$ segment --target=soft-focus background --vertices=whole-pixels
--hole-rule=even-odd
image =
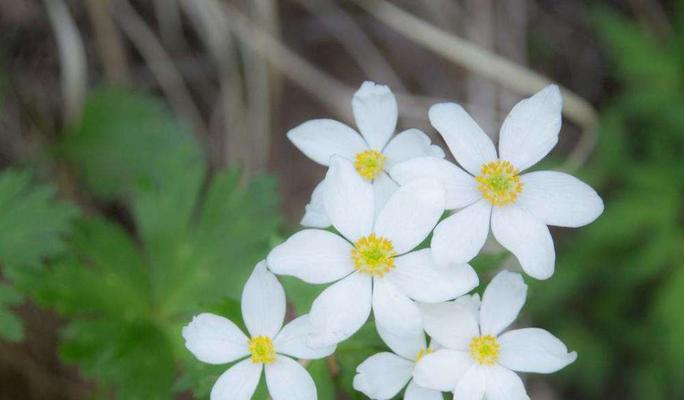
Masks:
[[[462,103],[494,138],[511,105],[553,80],[565,87],[565,116],[560,143],[542,167],[570,170],[598,189],[607,204],[605,214],[592,225],[578,230],[554,229],[558,253],[557,272],[549,282],[533,282],[521,322],[550,329],[580,354],[577,362],[554,376],[526,376],[531,399],[684,399],[684,199],[684,4],[680,1],[636,0],[592,1],[528,0],[353,0],[0,0],[0,383],[0,399],[205,399],[214,380],[226,367],[206,367],[183,350],[179,328],[200,310],[217,312],[239,321],[239,292],[253,264],[296,228],[311,191],[326,171],[303,156],[285,139],[286,130],[311,118],[330,117],[350,123],[350,95],[366,79],[390,85],[400,102],[400,128],[419,127],[443,145],[426,122],[427,106],[446,99]],[[341,346],[335,356],[309,365],[323,400],[364,398],[350,389],[355,366],[368,355],[384,348],[370,325]],[[494,245],[474,262],[485,284],[498,267],[518,268]],[[293,314],[306,312],[318,289],[284,278]],[[266,398],[262,387],[255,399]]]

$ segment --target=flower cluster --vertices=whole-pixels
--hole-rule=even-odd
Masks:
[[[422,132],[414,128],[394,135],[397,122],[397,102],[388,87],[366,81],[352,98],[353,113],[360,133],[339,122],[327,119],[311,120],[287,132],[289,140],[311,159],[329,168],[325,178],[315,189],[302,220],[303,229],[272,250],[257,266],[242,291],[242,314],[250,337],[243,334],[231,321],[213,314],[199,314],[182,330],[187,348],[201,361],[213,364],[231,363],[242,358],[218,379],[211,393],[212,400],[246,400],[252,397],[264,369],[269,393],[274,400],[310,400],[318,398],[313,380],[302,366],[290,357],[306,360],[326,357],[365,324],[372,312],[377,332],[392,352],[377,353],[358,365],[353,386],[372,399],[391,399],[403,390],[405,400],[439,400],[444,392],[453,392],[455,400],[519,400],[529,398],[517,372],[552,373],[573,362],[578,356],[547,330],[533,328],[504,331],[516,318],[526,300],[527,288],[520,274],[503,270],[492,279],[481,297],[467,294],[479,285],[478,276],[468,263],[480,252],[491,230],[493,237],[516,257],[525,273],[536,279],[549,279],[554,272],[555,252],[548,225],[576,227],[590,223],[603,212],[603,202],[592,188],[568,174],[551,171],[523,172],[542,159],[556,145],[561,125],[562,97],[554,84],[515,105],[500,130],[498,152],[490,139],[458,104],[448,103],[432,105],[428,113],[431,123],[441,135],[459,166],[445,159],[445,153]],[[284,325],[286,294],[274,274],[293,276],[311,284],[331,284],[314,300],[309,313]]]

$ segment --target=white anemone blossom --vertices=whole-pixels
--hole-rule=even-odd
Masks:
[[[454,264],[438,267],[434,264],[430,249],[414,250],[428,235],[438,221],[444,210],[444,188],[436,180],[417,180],[401,187],[391,196],[376,216],[374,188],[358,174],[350,161],[340,156],[332,156],[325,181],[324,206],[332,224],[339,234],[317,229],[306,229],[297,233],[271,251],[267,258],[268,267],[276,274],[290,275],[312,284],[335,283],[325,289],[313,303],[310,313],[311,330],[307,343],[313,347],[332,345],[348,338],[364,324],[373,309],[378,332],[388,344],[422,330],[420,312],[413,300],[424,302],[439,302],[454,298],[467,292],[478,284],[478,277],[468,264]]]
[[[477,255],[486,241],[490,228],[497,241],[516,256],[525,272],[536,279],[547,279],[553,275],[555,260],[554,244],[547,225],[577,227],[593,222],[602,212],[604,207],[601,199],[593,189],[571,175],[553,171],[521,172],[535,164],[548,154],[557,143],[561,124],[562,97],[557,86],[551,85],[529,98],[524,99],[513,108],[501,127],[498,156],[493,143],[461,106],[453,103],[434,104],[429,111],[430,121],[443,137],[456,160],[467,172],[445,160],[427,157],[414,158],[393,167],[390,172],[393,178],[401,184],[427,177],[439,179],[446,187],[446,209],[461,209],[440,223],[435,229],[431,245],[437,264],[467,262]]]
[[[305,359],[319,359],[334,353],[335,346],[321,347],[313,350],[305,344],[305,338],[309,330],[309,316],[304,314],[282,327],[286,309],[285,293],[282,286],[274,275],[267,270],[264,262],[259,262],[243,289],[241,305],[244,322],[251,337],[248,337],[231,321],[221,316],[205,313],[196,316],[182,331],[186,347],[198,360],[211,364],[226,364],[242,359],[220,376],[212,388],[211,400],[248,400],[252,398],[260,379],[262,369],[265,370],[266,382],[271,398],[275,400],[317,400],[317,394],[313,379],[301,365],[290,357]]]
[[[492,281],[485,290],[479,310],[472,302],[477,302],[477,297],[465,296],[454,301],[431,305],[423,305],[425,331],[443,347],[425,356],[417,363],[413,376],[416,383],[436,390],[452,391],[454,400],[517,400],[529,400],[522,381],[515,372],[551,373],[560,370],[577,359],[576,352],[568,352],[567,347],[557,338],[545,330],[536,328],[515,329],[502,333],[517,317],[526,299],[527,288],[520,274],[502,270]]]
[[[416,363],[426,355],[432,353],[438,346],[434,342],[428,347],[424,332],[422,330],[400,340],[387,344],[393,352],[383,352],[372,355],[360,364],[357,368],[353,383],[354,389],[363,393],[371,399],[378,400],[386,400],[394,398],[405,386],[404,400],[443,400],[441,392],[419,386],[411,379]],[[416,323],[423,323],[419,319]]]
[[[352,161],[358,174],[373,184],[377,201],[377,209],[381,208],[387,198],[397,189],[397,185],[385,172],[398,163],[415,157],[426,156],[444,157],[444,151],[439,147],[431,144],[429,137],[418,129],[408,129],[391,138],[395,131],[398,117],[397,102],[391,90],[386,86],[365,81],[353,96],[352,103],[353,114],[360,133],[343,123],[330,119],[317,119],[306,122],[290,130],[287,134],[290,141],[308,157],[321,165],[328,166],[330,157],[336,154]],[[321,181],[314,190],[310,202],[306,207],[301,224],[307,227],[325,228],[331,225],[323,205],[323,186]]]

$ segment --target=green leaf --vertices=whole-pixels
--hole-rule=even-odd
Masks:
[[[25,290],[31,289],[31,282],[24,278],[39,269],[45,259],[57,256],[65,249],[63,236],[69,229],[70,220],[76,215],[76,208],[66,203],[55,201],[55,190],[51,186],[34,184],[28,172],[8,170],[0,173],[0,261],[5,276],[19,284]],[[23,329],[21,320],[8,308],[21,303],[23,299],[19,291],[7,284],[0,284],[0,337],[12,341],[23,340]]]
[[[69,222],[77,213],[75,208],[69,204],[55,201],[55,189],[48,185],[33,185],[29,173],[9,170],[0,174],[0,260],[6,269],[14,269],[28,267],[37,267],[42,263],[43,259],[55,256],[64,250],[63,235],[69,230]]]
[[[195,313],[212,312],[229,317],[239,324],[239,300],[243,285],[256,263],[266,255],[279,223],[276,183],[270,177],[260,177],[245,185],[241,185],[238,171],[220,172],[206,180],[206,189],[202,185],[208,173],[194,137],[153,99],[120,90],[104,89],[89,97],[82,121],[69,132],[61,146],[64,155],[79,172],[86,185],[101,200],[122,202],[130,207],[132,220],[126,220],[128,230],[117,223],[98,218],[80,220],[69,243],[70,254],[55,262],[37,289],[39,301],[70,318],[62,347],[64,358],[82,367],[85,373],[114,389],[120,398],[171,398],[172,392],[190,390],[205,396],[219,369],[204,366],[184,348],[181,329]],[[174,367],[186,366],[181,379],[173,385]]]
[[[68,362],[77,362],[87,375],[96,376],[106,383],[121,382],[118,388],[118,397],[125,399],[168,399],[175,371],[173,353],[164,332],[158,327],[147,321],[123,321],[111,319],[93,321],[85,320],[72,322],[63,332],[64,340],[61,349],[62,358]]]
[[[178,122],[159,101],[141,94],[114,88],[103,88],[90,93],[85,105],[81,121],[68,131],[60,148],[67,159],[74,165],[89,188],[97,195],[107,199],[124,197],[140,189],[160,189],[179,186],[177,179],[183,180],[185,176],[203,172],[201,153],[198,145],[186,127]],[[193,192],[194,186],[187,191]]]
[[[599,8],[594,16],[597,26],[602,37],[610,46],[617,72],[624,82],[640,90],[641,95],[662,91],[668,93],[679,88],[681,83],[680,60],[678,52],[674,52],[668,44],[661,43],[653,36],[639,27],[633,22],[606,8]],[[649,82],[645,86],[643,82]]]

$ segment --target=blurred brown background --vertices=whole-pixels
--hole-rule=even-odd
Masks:
[[[13,165],[43,157],[44,146],[77,116],[87,88],[111,82],[163,95],[171,109],[191,125],[205,147],[208,161],[212,168],[239,164],[249,175],[268,170],[279,177],[284,210],[292,226],[297,223],[313,188],[324,173],[286,140],[285,133],[294,126],[312,118],[329,117],[351,123],[351,94],[366,79],[390,85],[400,100],[400,128],[419,127],[439,141],[427,123],[427,106],[444,98],[463,103],[487,132],[496,137],[499,124],[515,101],[539,89],[538,81],[525,81],[536,73],[557,82],[577,95],[579,110],[565,121],[557,154],[568,157],[571,169],[580,166],[592,152],[594,115],[590,104],[598,107],[611,91],[611,82],[606,77],[607,62],[590,23],[590,7],[597,2],[548,0],[428,0],[424,1],[224,0],[0,0],[0,82],[8,93],[0,105],[0,166]],[[26,322],[27,340],[20,344],[0,344],[0,399],[74,399],[92,390],[92,384],[81,379],[75,369],[62,366],[56,357],[58,318],[29,304],[21,309]],[[645,25],[657,21],[664,13],[661,3],[645,0],[603,2],[636,15]],[[440,45],[444,34],[459,37],[485,51],[485,60],[473,69],[468,51],[462,54]],[[509,76],[492,54],[500,55],[520,66],[523,76]],[[429,23],[434,31],[422,32],[399,18],[406,15]],[[532,399],[554,398],[548,388],[531,386]],[[56,171],[44,171],[64,182],[62,190],[69,195],[69,178]]]

